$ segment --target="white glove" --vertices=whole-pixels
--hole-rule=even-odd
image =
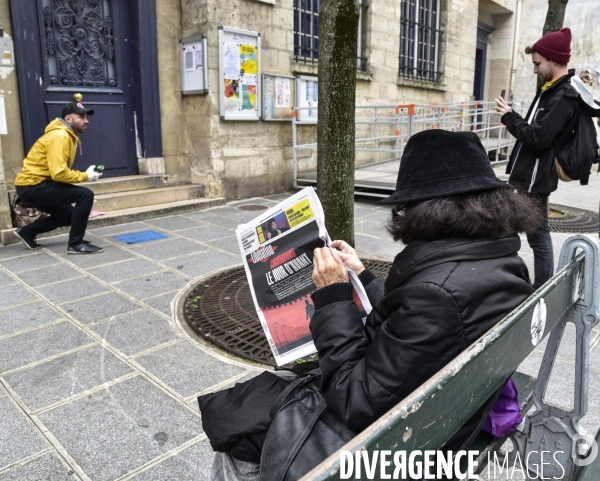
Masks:
[[[88,181],[93,182],[99,179],[100,176],[102,176],[102,173],[101,173],[94,171],[95,165],[90,165],[86,171],[86,172],[88,176]]]

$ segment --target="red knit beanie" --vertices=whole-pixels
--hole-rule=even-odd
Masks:
[[[534,50],[547,59],[562,64],[567,64],[570,60],[571,52],[570,45],[572,37],[571,32],[569,28],[564,28],[558,31],[550,33],[544,36],[533,45],[533,50]]]

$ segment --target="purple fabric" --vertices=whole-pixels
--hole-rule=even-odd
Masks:
[[[492,435],[497,438],[503,438],[508,434],[516,430],[516,427],[522,422],[522,418],[520,408],[520,404],[518,400],[518,391],[512,379],[508,380],[492,409],[489,413],[482,429],[485,432]]]

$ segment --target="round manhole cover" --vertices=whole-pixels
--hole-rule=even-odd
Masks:
[[[549,227],[551,232],[570,233],[598,233],[600,225],[598,213],[591,211],[580,209],[574,207],[550,204]]]
[[[243,211],[263,211],[268,209],[268,206],[257,204],[243,204],[245,205],[238,206],[237,209]]]
[[[229,352],[251,360],[275,366],[275,361],[256,312],[247,280],[244,268],[240,266],[216,274],[200,282],[186,297],[183,308],[185,320],[194,331],[210,342]],[[377,275],[386,277],[391,265],[390,262],[367,259],[362,262],[370,270]]]

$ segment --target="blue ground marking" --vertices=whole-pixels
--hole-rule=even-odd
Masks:
[[[117,235],[113,237],[117,239],[128,244],[133,244],[155,240],[159,239],[168,238],[164,234],[149,230],[147,231],[143,231],[127,234]]]

